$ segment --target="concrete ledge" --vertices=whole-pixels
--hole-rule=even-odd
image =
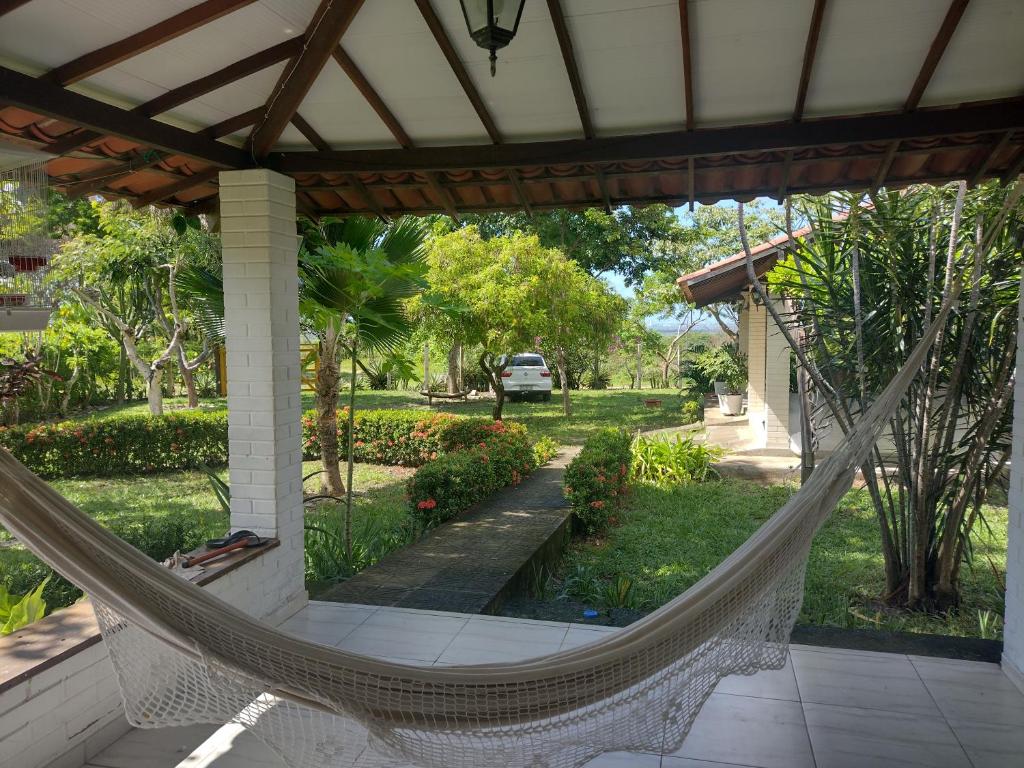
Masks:
[[[1019,690],[1024,694],[1024,672],[1004,653],[1001,658],[1001,667],[1004,673]]]

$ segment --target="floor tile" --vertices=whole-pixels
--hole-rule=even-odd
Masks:
[[[737,764],[731,764],[684,758],[669,756],[662,758],[661,768],[748,768]]]
[[[661,756],[653,754],[620,752],[602,754],[585,764],[584,768],[661,768]]]
[[[824,704],[889,710],[938,716],[939,712],[932,698],[909,659],[901,655],[875,654],[871,657],[840,653],[826,653],[792,650],[791,655],[801,700],[805,702]]]
[[[804,710],[818,768],[971,768],[971,764],[950,728],[939,715],[923,715],[899,712],[805,703]]]
[[[98,768],[174,768],[187,759],[196,748],[203,743],[219,729],[215,725],[198,725],[194,726],[141,730],[132,730],[92,758],[89,765]]]
[[[950,662],[944,660],[915,657],[912,663],[943,714],[949,719],[1008,725],[1024,730],[1024,694],[1007,678],[998,665],[980,662]]]
[[[970,721],[950,719],[949,724],[971,761],[973,768],[1008,768],[1012,766],[1024,765],[1024,720],[1012,725],[1002,723]]]
[[[577,625],[570,625],[562,643],[562,650],[588,645],[599,641],[608,637],[612,633],[605,631],[600,631],[587,627],[581,627]]]
[[[383,657],[393,657],[428,662],[434,662],[452,641],[453,633],[427,632],[423,631],[407,632],[380,626],[370,626],[363,624],[335,645],[339,648],[368,656]]]
[[[463,618],[431,614],[408,610],[381,609],[366,619],[361,626],[365,628],[381,628],[402,633],[418,634],[422,632],[440,634],[447,634],[454,636],[465,626],[468,620]]]
[[[752,675],[731,675],[723,679],[715,689],[715,693],[794,701],[800,701],[796,679],[792,664],[792,660],[787,658],[785,666],[777,670],[763,670]]]
[[[712,694],[700,712],[682,746],[674,755],[699,760],[764,768],[815,768],[801,705],[795,702],[720,694]]]
[[[568,625],[536,625],[522,621],[480,621],[476,619],[470,619],[461,629],[458,634],[458,638],[477,638],[488,641],[492,640],[518,642],[529,644],[539,643],[548,644],[561,644],[567,633]]]

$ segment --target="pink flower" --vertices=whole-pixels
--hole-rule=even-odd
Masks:
[[[600,500],[595,500],[590,503],[590,507],[596,509],[602,509],[604,506],[604,502]]]
[[[421,501],[417,504],[417,508],[421,510],[427,510],[435,508],[437,504],[435,500],[431,499],[428,499]]]

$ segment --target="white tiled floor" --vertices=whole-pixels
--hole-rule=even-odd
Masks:
[[[793,646],[790,661],[784,669],[723,680],[706,704],[681,749],[673,755],[622,753],[604,755],[589,763],[589,768],[856,768],[915,766],[931,768],[1024,768],[1024,697],[995,665],[890,654]],[[610,629],[581,625],[314,602],[282,627],[317,642],[386,658],[424,664],[467,663],[527,658],[593,642]],[[267,768],[281,765],[254,737],[236,727],[197,727],[131,732],[88,763],[88,768]]]

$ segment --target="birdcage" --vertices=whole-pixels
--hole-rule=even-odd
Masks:
[[[36,331],[45,329],[54,308],[53,293],[47,275],[55,247],[48,225],[48,179],[44,161],[38,155],[4,150],[0,155],[0,332],[17,331]]]

